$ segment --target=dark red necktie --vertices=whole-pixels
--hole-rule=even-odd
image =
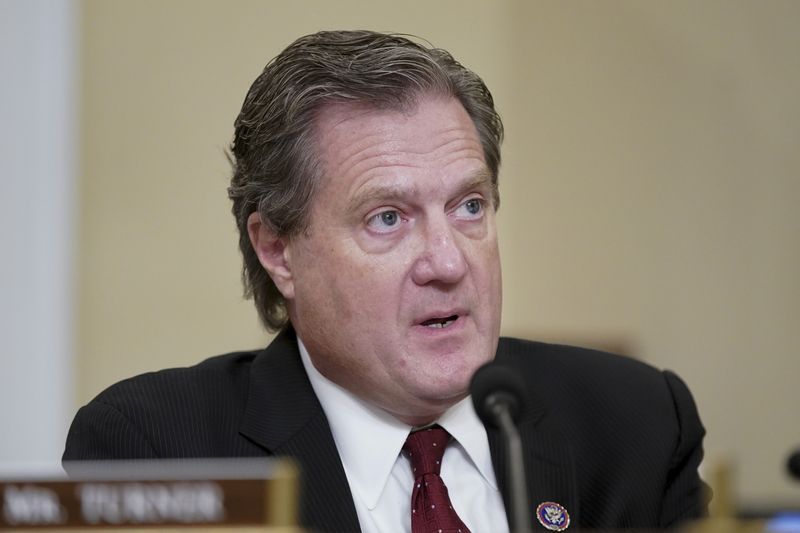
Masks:
[[[450,434],[438,425],[434,427],[413,432],[409,435],[403,448],[410,460],[415,481],[411,499],[412,518],[411,516],[412,533],[469,533],[469,529],[463,523],[452,506],[447,489],[440,475],[441,462],[445,449],[451,438]]]

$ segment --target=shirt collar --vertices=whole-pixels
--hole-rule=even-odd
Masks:
[[[383,410],[366,402],[323,376],[314,366],[302,341],[298,337],[298,344],[304,366],[312,386],[325,412],[351,488],[370,510],[375,508],[389,478],[392,469],[410,430],[410,426],[401,422]]]
[[[489,485],[494,489],[498,488],[490,451],[487,432],[474,409],[472,398],[468,396],[453,406],[440,417],[438,424],[448,431],[462,448]]]
[[[376,507],[411,428],[382,409],[367,402],[328,379],[315,368],[303,343],[298,336],[298,345],[302,361],[312,386],[325,412],[351,488],[370,510]],[[451,434],[493,489],[497,487],[486,431],[475,412],[469,396],[456,404],[443,414],[437,422]]]

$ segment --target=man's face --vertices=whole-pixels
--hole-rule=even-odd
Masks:
[[[289,239],[284,252],[292,275],[286,287],[292,324],[307,348],[316,368],[331,380],[410,424],[426,423],[467,394],[469,380],[476,369],[494,357],[499,335],[501,308],[501,277],[490,176],[476,129],[462,105],[455,98],[423,98],[412,112],[377,110],[349,104],[333,105],[323,109],[316,124],[317,144],[324,176],[312,207],[308,232]]]

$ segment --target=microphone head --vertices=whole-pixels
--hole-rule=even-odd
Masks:
[[[800,480],[800,450],[797,450],[788,456],[787,465],[787,469],[791,476],[796,480]]]
[[[475,410],[484,425],[497,426],[494,407],[500,403],[506,406],[512,419],[516,422],[521,414],[525,404],[525,385],[520,375],[509,368],[494,362],[490,362],[479,368],[472,377],[470,389]]]

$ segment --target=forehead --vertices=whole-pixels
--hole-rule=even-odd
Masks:
[[[340,103],[327,105],[318,112],[315,122],[315,142],[323,176],[323,188],[335,181],[337,189],[357,187],[366,182],[384,181],[403,176],[419,176],[424,173],[444,178],[452,174],[473,173],[485,169],[485,160],[481,143],[474,124],[460,102],[452,97],[427,96],[419,98],[414,104],[400,109],[383,109],[360,103]]]

